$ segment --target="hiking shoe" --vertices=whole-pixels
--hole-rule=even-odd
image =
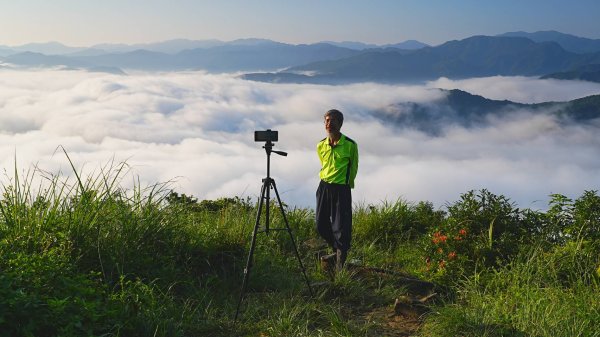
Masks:
[[[335,273],[336,265],[337,254],[333,253],[335,254],[331,254],[325,255],[320,258],[320,262],[322,270],[332,279]]]
[[[347,251],[345,251],[338,249],[336,253],[336,271],[339,272],[342,270],[346,261],[347,255]]]
[[[337,253],[334,253],[332,254],[325,255],[320,257],[321,261],[327,261],[328,263],[335,262],[337,258]]]

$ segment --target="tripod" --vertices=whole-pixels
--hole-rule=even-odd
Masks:
[[[270,176],[270,156],[272,152],[282,156],[287,156],[287,152],[272,150],[273,144],[271,140],[268,140],[263,147],[267,155],[267,177],[262,180],[261,194],[257,211],[255,224],[254,228],[249,252],[244,272],[244,276],[240,295],[236,311],[235,320],[237,321],[242,301],[244,297],[252,265],[252,261],[255,248],[256,240],[259,229],[260,221],[263,207],[266,200],[265,217],[265,224],[264,233],[269,234],[270,210],[270,189],[272,188],[275,192],[280,210],[285,224],[285,228],[276,228],[270,230],[286,230],[289,234],[291,241],[293,245],[295,254],[305,279],[309,291],[312,297],[313,293],[305,269],[302,262],[291,230],[274,180]]]

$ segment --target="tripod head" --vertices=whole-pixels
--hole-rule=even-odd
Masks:
[[[273,131],[270,129],[263,131],[255,131],[255,142],[265,141],[265,145],[263,147],[267,155],[267,178],[265,179],[270,179],[270,157],[271,153],[275,153],[281,156],[287,156],[287,152],[273,150],[274,142],[278,141],[278,131]]]
[[[287,152],[281,151],[272,150],[272,149],[274,145],[272,142],[273,141],[267,141],[263,147],[265,150],[267,154],[267,156],[270,156],[270,152],[275,153],[282,156],[287,156]]]

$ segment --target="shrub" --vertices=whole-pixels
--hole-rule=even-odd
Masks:
[[[462,195],[459,201],[447,207],[448,211],[448,216],[435,226],[430,227],[429,236],[423,241],[426,269],[437,276],[450,277],[455,277],[465,272],[473,273],[477,266],[486,267],[492,267],[497,265],[518,253],[520,245],[531,241],[530,229],[522,225],[523,213],[512,204],[508,198],[493,194],[485,189],[478,192],[470,191]]]
[[[444,212],[433,210],[433,204],[428,202],[420,202],[415,205],[400,199],[393,203],[385,201],[379,206],[371,205],[367,207],[357,207],[354,212],[353,233],[354,239],[361,243],[365,243],[370,244],[375,242],[379,245],[387,247],[395,247],[401,243],[417,238],[427,233],[429,228],[440,221],[444,216]]]

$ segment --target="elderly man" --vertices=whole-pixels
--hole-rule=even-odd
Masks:
[[[356,142],[340,132],[343,122],[343,115],[339,110],[333,109],[325,112],[324,119],[327,136],[317,144],[317,152],[322,167],[319,174],[320,182],[316,194],[316,228],[321,237],[325,240],[332,249],[334,253],[323,258],[336,261],[336,268],[339,272],[344,265],[351,242],[352,222],[352,203],[351,190],[354,186],[354,182],[358,169],[358,148]]]

